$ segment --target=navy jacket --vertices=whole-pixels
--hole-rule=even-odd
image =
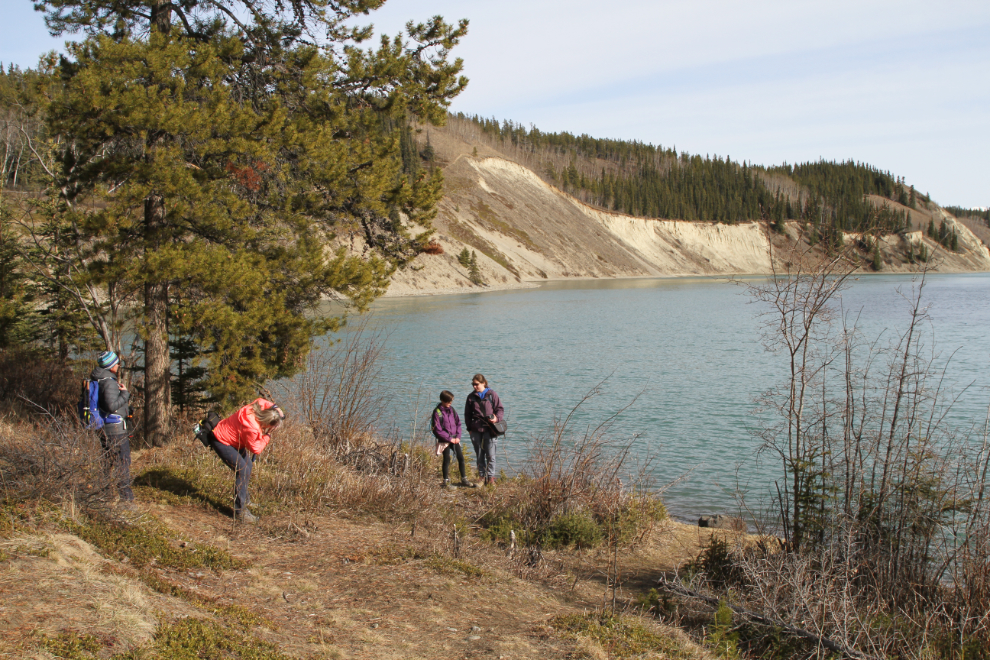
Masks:
[[[482,432],[490,429],[490,425],[485,420],[494,414],[498,420],[504,420],[504,410],[498,395],[490,388],[482,400],[477,392],[472,392],[468,395],[465,406],[465,424],[469,431]]]

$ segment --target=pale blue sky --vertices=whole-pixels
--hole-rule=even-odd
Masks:
[[[464,59],[471,83],[451,110],[532,124],[545,131],[564,131],[662,144],[695,153],[725,155],[762,164],[848,158],[865,161],[903,177],[942,204],[990,206],[990,3],[985,0],[934,3],[909,0],[833,0],[829,3],[785,0],[597,1],[546,2],[542,0],[391,0],[369,20],[386,33],[393,34],[409,19],[423,20],[437,13],[450,20],[470,18],[470,33],[454,53]],[[0,61],[33,67],[39,54],[62,43],[49,37],[29,0],[1,0]]]

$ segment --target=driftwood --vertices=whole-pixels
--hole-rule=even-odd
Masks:
[[[829,638],[818,635],[810,631],[790,625],[765,615],[745,610],[730,603],[725,603],[733,612],[759,624],[775,627],[788,634],[808,640],[820,645],[829,650],[855,660],[869,660],[870,656],[850,648]],[[667,591],[686,597],[700,600],[717,607],[720,603],[719,599],[701,594],[689,589],[678,583],[669,581],[665,578],[661,578],[658,582],[658,586]]]

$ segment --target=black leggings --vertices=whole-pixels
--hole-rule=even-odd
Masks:
[[[462,480],[466,479],[466,472],[463,453],[460,443],[450,444],[450,445],[443,450],[442,472],[444,481],[449,479],[449,472],[451,452],[455,454]]]

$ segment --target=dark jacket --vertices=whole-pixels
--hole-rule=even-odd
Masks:
[[[498,395],[490,388],[482,400],[477,392],[471,392],[467,397],[464,416],[465,424],[469,431],[480,432],[491,429],[489,425],[485,420],[491,417],[493,413],[499,421],[504,419],[504,410]]]
[[[452,406],[446,407],[442,405],[437,405],[433,412],[431,419],[431,428],[435,437],[444,442],[450,442],[452,439],[461,437],[461,424],[460,419]]]
[[[98,401],[101,415],[106,416],[112,414],[117,414],[126,419],[128,412],[128,404],[131,392],[120,389],[116,375],[107,369],[97,366],[92,371],[89,379],[99,381],[99,394]]]

